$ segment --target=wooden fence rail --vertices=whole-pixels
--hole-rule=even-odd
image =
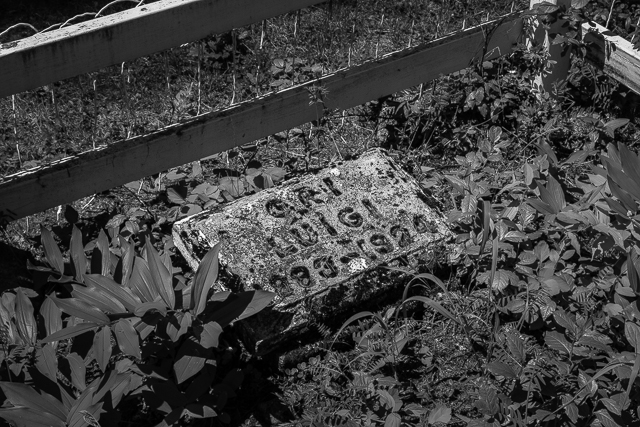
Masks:
[[[321,0],[164,0],[158,2],[64,28],[40,34],[10,43],[0,44],[0,98],[54,82],[164,50],[211,35],[224,32],[326,1]]]
[[[475,61],[491,59],[511,52],[521,34],[522,22],[516,13],[425,44],[393,53],[372,61],[252,101],[248,101],[218,112],[209,113],[151,134],[114,143],[106,147],[61,160],[49,166],[13,175],[9,180],[0,184],[0,214],[14,218],[20,218],[65,203],[183,164],[232,148],[317,119],[327,110],[350,108],[465,68]],[[319,87],[326,93],[322,102],[309,103]]]
[[[10,176],[0,184],[0,219],[17,219],[183,164],[232,148],[317,119],[327,111],[350,108],[465,68],[475,61],[488,60],[511,52],[522,34],[522,21],[516,13],[434,41],[386,55],[377,60],[336,72],[325,77],[219,111],[203,115],[147,135],[117,142],[106,147],[54,162],[50,165]],[[323,0],[164,0],[150,5],[12,43],[0,45],[0,97],[165,49],[183,43],[318,3]],[[587,27],[586,40],[595,42],[589,58],[608,73],[640,94],[640,60],[630,43],[619,37],[605,35],[602,27]],[[320,87],[325,94],[321,102],[309,103]]]

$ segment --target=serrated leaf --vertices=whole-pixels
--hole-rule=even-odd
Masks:
[[[212,348],[217,348],[220,334],[221,334],[223,330],[221,326],[216,322],[209,322],[203,325],[203,329],[200,336],[200,343],[205,349]]]
[[[58,364],[55,352],[55,350],[52,345],[47,344],[36,349],[36,362],[35,366],[39,371],[54,382],[57,382],[57,378]]]
[[[75,275],[76,280],[81,283],[83,282],[83,276],[86,272],[87,268],[87,258],[84,252],[84,247],[82,239],[82,234],[76,225],[73,225],[72,234],[70,245],[70,253],[72,262],[74,267]]]
[[[492,362],[487,365],[487,369],[495,375],[500,376],[507,378],[517,378],[517,374],[512,367],[505,363],[496,360]]]
[[[94,323],[82,323],[68,327],[49,335],[40,341],[41,343],[45,343],[57,341],[74,337],[89,331],[97,328],[101,326]]]
[[[111,330],[107,325],[98,331],[94,336],[93,342],[93,346],[95,358],[101,371],[105,372],[112,354],[111,337]]]
[[[152,285],[154,285],[156,292],[160,295],[162,299],[171,310],[175,307],[175,295],[172,283],[173,278],[171,273],[165,266],[156,250],[151,244],[148,238],[145,245],[145,249],[148,265],[152,279]]]
[[[0,382],[0,387],[9,401],[15,406],[23,406],[38,411],[48,413],[60,420],[65,420],[67,415],[66,409],[59,401],[52,396],[46,393],[39,393],[31,387],[25,384],[14,382]]]
[[[69,298],[61,299],[51,295],[48,296],[60,309],[69,314],[94,323],[104,325],[110,322],[108,316],[98,309],[77,298]]]
[[[42,242],[46,260],[52,268],[61,274],[64,274],[64,261],[61,252],[50,231],[46,227],[41,226],[41,240]]]
[[[429,413],[428,422],[430,424],[441,423],[448,424],[451,420],[451,409],[444,405],[438,405]]]
[[[16,408],[4,408],[0,409],[0,417],[12,423],[16,427],[66,427],[65,423],[50,413],[39,411],[24,407],[18,407]]]
[[[208,293],[216,281],[218,274],[218,257],[221,246],[221,243],[217,243],[213,248],[209,250],[200,263],[196,272],[191,293],[191,302],[190,309],[193,310],[196,316],[202,313],[206,305]]]
[[[514,358],[521,364],[526,360],[526,351],[523,340],[518,334],[514,333],[507,333],[505,337],[508,349]]]
[[[548,331],[545,335],[545,343],[551,348],[559,352],[567,355],[571,354],[571,345],[566,339],[563,334],[555,331]]]
[[[120,319],[112,328],[119,347],[123,353],[134,357],[138,359],[141,359],[140,347],[138,334],[130,322],[126,319]]]
[[[23,340],[29,344],[34,344],[35,342],[37,331],[37,327],[35,319],[33,315],[33,306],[30,300],[23,292],[22,288],[18,288],[16,293],[15,306],[15,318],[18,331]]]

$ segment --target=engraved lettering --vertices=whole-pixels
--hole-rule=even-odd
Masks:
[[[310,273],[307,267],[303,266],[296,266],[291,269],[291,276],[298,285],[302,287],[307,288],[311,286],[312,284]]]
[[[403,248],[407,246],[412,243],[412,239],[410,233],[408,229],[399,225],[396,225],[391,228],[390,232],[391,236],[395,239],[400,247]]]
[[[368,251],[365,244],[365,240],[364,239],[360,239],[356,241],[356,243],[358,247],[364,255],[371,259],[375,261],[377,259],[377,255]]]
[[[284,218],[289,208],[285,202],[279,199],[271,199],[265,203],[265,208],[268,214],[274,217],[279,218]]]
[[[339,221],[343,224],[349,227],[356,228],[362,226],[363,222],[363,218],[361,214],[355,211],[350,206],[339,211],[338,216]]]
[[[333,260],[331,256],[321,256],[323,257],[316,258],[313,263],[314,267],[322,277],[327,279],[337,277],[338,273],[338,269]]]
[[[279,258],[283,259],[294,254],[298,252],[298,249],[292,244],[284,246],[279,244],[273,236],[272,236],[267,239],[268,244],[272,247],[274,251]]]
[[[271,275],[269,282],[274,290],[275,289],[279,296],[283,298],[289,296],[294,292],[290,286],[286,277],[278,274]]]
[[[317,215],[319,220],[329,234],[329,235],[333,236],[337,236],[339,234],[338,233],[334,227],[328,222],[323,214],[319,212],[316,212]]]
[[[337,189],[331,178],[327,177],[322,179],[325,184],[332,192],[335,196],[339,196],[343,194],[342,193],[339,189]]]
[[[361,202],[371,215],[371,216],[377,220],[384,220],[384,218],[379,211],[373,204],[370,200],[365,198]]]
[[[361,257],[359,253],[355,252],[350,252],[340,258],[340,260],[343,264],[347,264],[353,260]]]
[[[437,232],[437,228],[435,224],[431,221],[427,220],[425,216],[420,214],[416,214],[413,219],[413,225],[417,232],[421,234],[427,232],[433,233]]]
[[[320,199],[315,196],[321,193],[320,192],[307,187],[303,187],[296,190],[297,195],[299,200],[305,207],[310,208],[313,202],[317,204],[325,203]]]
[[[373,234],[370,238],[370,243],[374,246],[376,251],[381,254],[387,254],[393,252],[393,245],[389,239],[385,235],[377,233],[379,234]]]
[[[308,247],[315,245],[318,241],[318,234],[316,230],[314,230],[312,226],[307,223],[301,223],[298,228],[294,228],[290,230],[291,235],[303,246]]]

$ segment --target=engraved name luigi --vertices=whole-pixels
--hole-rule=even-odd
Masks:
[[[343,207],[336,214],[338,223],[330,221],[321,210],[326,204],[322,193],[329,193],[337,197],[343,195],[330,178],[324,178],[322,182],[326,187],[317,190],[306,186],[295,189],[296,200],[289,202],[276,197],[267,200],[264,204],[267,215],[287,221],[289,239],[269,237],[267,241],[277,256],[282,259],[292,257],[304,249],[316,245],[320,239],[329,239],[337,243],[341,250],[315,257],[307,264],[313,268],[313,272],[305,265],[294,265],[289,270],[288,277],[274,276],[271,281],[277,286],[287,286],[289,282],[304,288],[308,288],[314,285],[314,276],[329,279],[337,277],[352,260],[365,258],[374,262],[379,257],[409,246],[413,242],[415,234],[432,233],[438,232],[434,223],[421,214],[411,213],[399,209],[393,219],[384,216],[371,199],[365,197],[358,200],[356,206]],[[332,223],[345,228],[337,231]],[[311,215],[318,221],[311,221],[307,215]]]

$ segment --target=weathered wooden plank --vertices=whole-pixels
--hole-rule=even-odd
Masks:
[[[587,59],[597,67],[601,68],[604,72],[617,80],[635,92],[640,94],[640,51],[634,49],[632,43],[621,37],[614,35],[604,27],[595,23],[586,23],[582,26],[584,35],[583,40],[590,44],[587,54]]]
[[[202,38],[215,33],[221,33],[275,16],[323,2],[324,0],[165,0],[96,19],[9,43],[0,44],[0,98],[57,81],[147,55]]]
[[[47,167],[14,175],[0,185],[0,214],[19,218],[111,188],[166,169],[193,161],[319,118],[325,109],[346,109],[465,68],[478,59],[490,59],[509,53],[515,45],[521,33],[522,23],[516,13],[435,41],[393,53],[376,60],[252,101],[242,103],[220,112],[210,113],[148,135],[118,142],[106,147],[61,160]],[[325,94],[322,102],[310,103],[310,94],[319,92],[320,87]]]

